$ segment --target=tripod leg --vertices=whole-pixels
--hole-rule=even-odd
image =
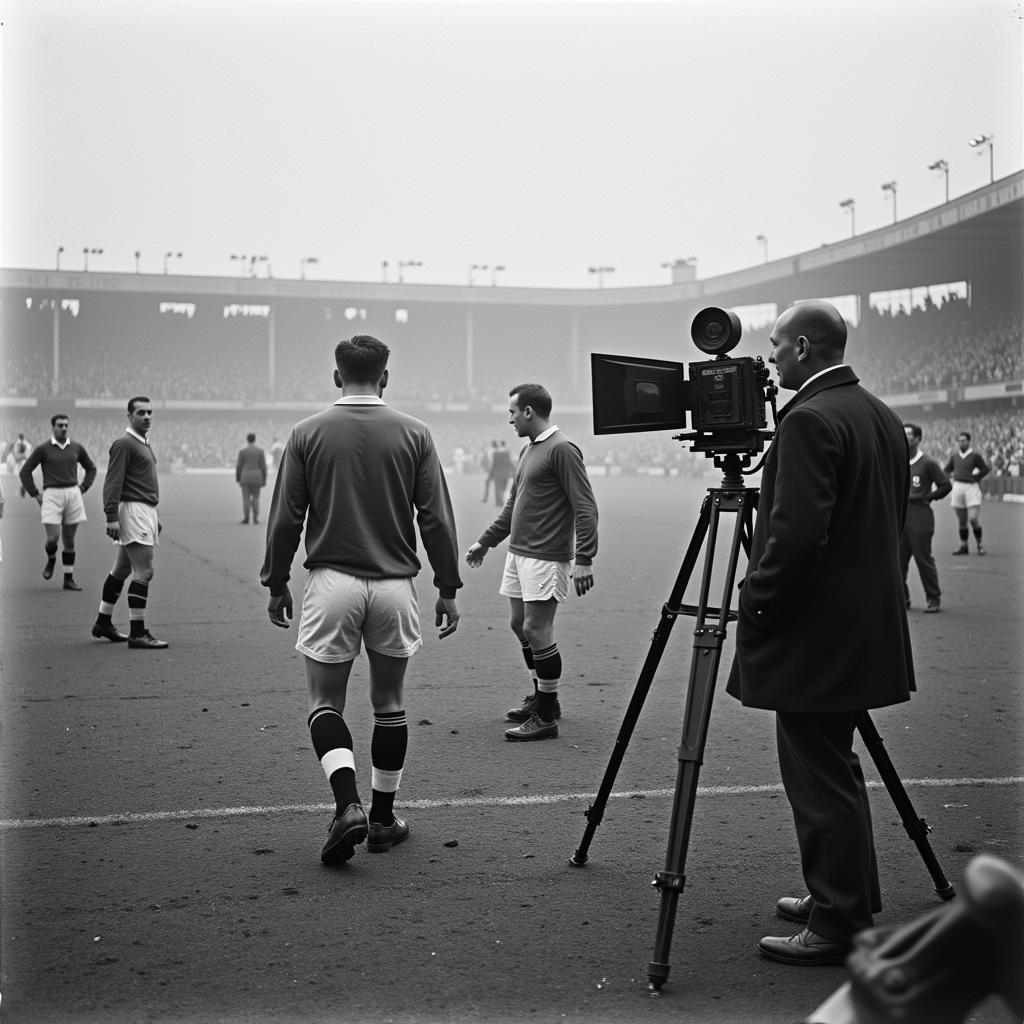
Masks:
[[[656,876],[653,883],[661,892],[661,903],[653,957],[648,969],[650,988],[659,992],[669,973],[668,959],[678,899],[685,885],[684,869],[690,836],[700,768],[702,762],[716,680],[729,612],[729,596],[733,587],[740,546],[751,521],[752,506],[740,496],[734,496],[717,505],[713,515],[704,576],[702,585],[683,726],[683,736],[678,755],[679,765],[669,836],[665,870]],[[720,512],[724,509],[736,511],[737,516],[726,574],[724,597],[717,626],[706,629],[704,621]]]
[[[588,824],[580,844],[569,862],[574,866],[581,867],[586,863],[590,844],[597,827],[601,822],[606,804],[630,739],[661,659],[680,607],[681,602],[707,532],[711,514],[710,498],[705,498],[681,567],[667,602],[664,606],[639,678],[615,742],[609,762],[594,802],[585,813]]]
[[[866,711],[858,714],[856,721],[857,727],[878,769],[884,783],[900,815],[907,832],[916,845],[933,880],[936,893],[944,900],[951,900],[955,895],[955,888],[947,879],[926,837],[931,830],[925,819],[917,815],[873,722]]]

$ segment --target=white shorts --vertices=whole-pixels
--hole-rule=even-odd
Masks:
[[[159,528],[157,508],[142,502],[122,501],[118,508],[118,519],[120,531],[120,538],[116,543],[123,545],[134,543],[155,547],[158,542]]]
[[[559,603],[567,600],[574,562],[558,562],[527,557],[507,552],[503,576],[499,591],[502,596],[529,601],[544,601],[554,597]]]
[[[964,508],[977,507],[982,504],[982,492],[979,484],[974,482],[953,481],[950,504],[954,508]]]
[[[49,487],[44,489],[42,493],[41,520],[44,525],[71,525],[86,521],[86,511],[79,486],[61,488]]]
[[[410,658],[422,644],[417,594],[413,578],[366,579],[324,567],[309,570],[304,592],[297,641],[295,649],[313,660],[324,663],[339,663],[353,660],[360,654],[362,640],[370,651],[394,658]]]

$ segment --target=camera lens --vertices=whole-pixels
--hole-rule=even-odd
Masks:
[[[715,307],[707,307],[696,314],[691,326],[691,337],[695,345],[703,352],[714,355],[724,354],[734,348],[739,342],[742,330],[740,322],[735,313]]]

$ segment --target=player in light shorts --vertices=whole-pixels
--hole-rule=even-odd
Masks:
[[[97,468],[84,446],[69,438],[70,420],[65,413],[57,413],[51,417],[52,436],[32,450],[21,467],[20,477],[24,491],[36,500],[41,508],[41,521],[44,527],[46,562],[42,572],[43,579],[49,580],[53,577],[59,545],[63,544],[62,561],[64,573],[63,590],[81,591],[73,576],[76,557],[76,535],[79,524],[87,519],[82,496],[95,480]],[[37,467],[42,472],[42,488],[38,490],[33,475]],[[85,470],[84,478],[79,476],[79,469]]]
[[[159,543],[159,525],[157,507],[145,503],[134,501],[123,501],[119,504],[117,513],[119,529],[119,537],[113,542],[120,545],[137,544],[152,547]],[[122,567],[129,571],[131,567],[130,563]]]
[[[509,421],[519,437],[529,439],[520,453],[509,497],[495,520],[466,551],[466,562],[475,569],[482,564],[488,550],[508,538],[509,546],[499,592],[510,600],[510,628],[520,643],[523,657],[534,686],[520,706],[506,710],[506,719],[521,724],[504,732],[506,740],[529,741],[557,737],[561,708],[558,693],[563,664],[553,628],[558,605],[566,601],[571,584],[580,598],[594,586],[593,559],[597,551],[597,509],[581,450],[551,422],[551,395],[540,384],[524,383],[509,390]]]
[[[950,498],[950,506],[955,509],[963,509],[980,508],[983,498],[981,489],[979,484],[971,482],[953,481],[953,486]]]
[[[499,590],[500,595],[523,601],[545,601],[553,598],[560,604],[567,599],[573,574],[573,561],[559,562],[526,557],[507,552],[503,576]]]
[[[365,642],[367,651],[393,658],[409,659],[422,644],[417,593],[412,578],[373,579],[358,577],[328,567],[314,567],[309,571],[303,598],[296,650],[317,662],[331,664],[353,661],[361,652],[361,643]]]

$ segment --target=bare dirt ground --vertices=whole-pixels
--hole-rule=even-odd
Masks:
[[[676,1021],[787,1024],[802,1020],[845,980],[845,968],[793,969],[758,957],[757,938],[796,930],[772,915],[777,896],[802,893],[792,822],[778,782],[771,714],[743,710],[723,692],[732,639],[726,640],[670,957],[671,974],[660,997],[646,990],[660,903],[650,878],[664,866],[692,637],[689,621],[679,621],[630,744],[585,869],[569,866],[662,609],[711,480],[598,478],[595,485],[602,516],[596,590],[559,611],[558,632],[565,666],[560,737],[540,744],[507,744],[502,713],[529,689],[497,586],[504,549],[465,576],[459,632],[440,643],[429,621],[406,688],[411,747],[399,802],[413,829],[409,842],[379,857],[360,849],[350,865],[328,870],[317,859],[330,817],[330,794],[305,732],[303,669],[289,634],[268,625],[258,578],[263,529],[238,525],[238,492],[230,476],[166,476],[162,479],[162,535],[149,612],[151,630],[172,644],[166,652],[129,651],[88,635],[112,552],[104,537],[98,488],[86,496],[90,521],[79,530],[78,595],[40,579],[43,556],[38,510],[4,477],[1,664],[2,892],[0,1015],[5,1022],[277,1022]],[[932,849],[952,882],[978,851],[1024,864],[1021,644],[1024,506],[989,504],[982,511],[988,557],[951,558],[956,542],[952,511],[936,507],[943,612],[927,617],[913,568],[911,624],[920,683],[914,701],[873,715],[917,812],[933,824]],[[927,873],[866,753],[885,903],[878,925],[907,921],[939,905]],[[463,550],[491,519],[479,476],[451,478]],[[348,711],[367,798],[371,715],[362,661],[351,686]],[[1013,1016],[991,999],[971,1013],[973,1024],[1006,1024]],[[426,575],[420,598],[433,601]]]

